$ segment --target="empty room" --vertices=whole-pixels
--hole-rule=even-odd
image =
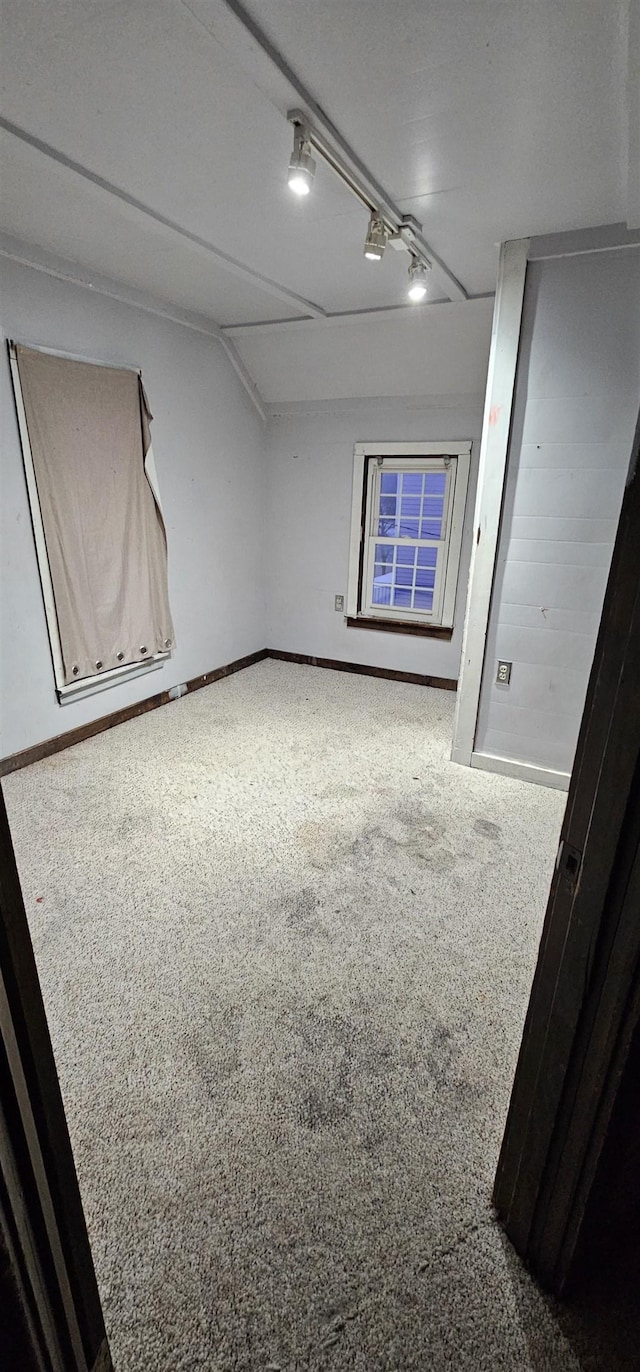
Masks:
[[[623,1167],[622,1104],[596,1095],[582,1162],[568,1107],[586,1081],[562,1047],[572,989],[589,986],[609,934],[588,935],[588,973],[576,955],[562,1006],[549,996],[537,1052],[536,1004],[566,982],[548,959],[570,955],[573,937],[557,937],[559,902],[584,898],[594,838],[588,779],[616,830],[617,872],[631,829],[633,705],[623,709],[634,624],[625,559],[635,516],[632,454],[640,393],[640,4],[633,0],[127,0],[23,0],[3,13],[0,258],[2,353],[0,776],[8,826],[2,912],[0,1200],[2,1276],[17,1311],[5,1366],[49,1372],[417,1372],[627,1368],[638,1350],[623,1300],[597,1320],[576,1276],[624,1208],[606,1180]],[[546,1219],[520,1225],[521,1183],[533,1206],[563,1174],[565,1126],[577,1179],[553,1263]],[[619,969],[620,1034],[597,1081],[621,1083],[639,1043]],[[512,1163],[521,1115],[541,1139],[548,1106],[549,1153],[538,1189],[531,1141]],[[627,745],[607,807],[604,791],[618,710],[627,720]],[[586,1064],[597,1039],[582,1001],[575,1016]],[[628,654],[609,694],[602,685],[616,651]],[[572,1080],[554,1093],[553,1047]],[[566,928],[588,933],[577,904]]]

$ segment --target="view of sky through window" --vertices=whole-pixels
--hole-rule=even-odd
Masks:
[[[385,471],[381,474],[379,504],[376,514],[376,531],[378,538],[417,540],[441,540],[447,477],[446,472]],[[438,548],[434,546],[421,547],[416,545],[376,542],[372,600],[374,605],[430,612],[433,608]]]

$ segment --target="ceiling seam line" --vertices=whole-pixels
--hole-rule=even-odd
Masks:
[[[90,282],[67,268],[73,268],[74,264],[60,258],[60,265],[34,260],[34,245],[24,244],[24,250],[10,246],[0,236],[0,255],[23,266],[80,288],[89,290],[128,306],[165,319],[196,332],[220,344],[228,357],[251,401],[265,424],[268,418],[262,395],[232,338],[228,338],[216,322],[203,319],[201,323],[181,311],[179,306],[173,311],[169,302],[140,299],[135,288],[128,288],[125,282],[110,281],[95,273],[96,279]]]
[[[242,263],[214,245],[143,202],[34,135],[0,115],[0,128],[22,142],[81,177],[132,208],[211,254],[224,270],[246,280],[266,293],[289,302],[303,312],[319,318],[324,317],[325,311],[319,306]]]
[[[278,331],[312,325],[321,325],[328,326],[341,322],[349,323],[355,321],[365,323],[373,317],[377,320],[382,315],[391,319],[404,312],[415,314],[415,305],[400,303],[395,305],[389,305],[349,311],[327,311],[322,319],[301,318],[297,316],[275,320],[251,321],[221,325],[222,332],[226,335],[232,335],[244,333],[248,336],[269,330]],[[465,301],[452,301],[448,298],[425,301],[421,308],[421,312],[439,306],[448,306],[462,304],[471,304],[480,300],[495,300],[494,292],[486,292],[467,296]]]

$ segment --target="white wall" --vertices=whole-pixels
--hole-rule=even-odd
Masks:
[[[152,436],[169,547],[169,590],[177,644],[172,660],[161,669],[62,708],[57,702],[6,353],[0,361],[0,401],[2,417],[0,586],[1,716],[0,757],[10,754],[262,648],[265,644],[263,534],[264,499],[263,426],[224,351],[216,341],[174,323],[11,262],[0,259],[3,337],[57,348],[104,361],[119,361],[141,367],[153,414]]]
[[[571,771],[629,460],[640,392],[640,250],[632,248],[531,263],[528,267],[506,488],[475,745],[475,751],[564,773]],[[514,662],[509,687],[494,682],[498,658]]]
[[[480,439],[483,397],[481,393],[440,399],[332,402],[294,405],[270,419],[267,435],[267,540],[268,598],[267,603],[268,647],[448,678],[458,677],[471,538],[471,524],[477,467],[477,440],[474,444],[453,635],[451,642],[345,626],[344,616],[333,609],[335,593],[346,597],[354,446],[355,442],[454,439]],[[449,389],[455,388],[455,372],[449,372]],[[483,365],[486,373],[487,339]],[[482,379],[483,355],[478,365]]]
[[[225,353],[215,340],[145,311],[1,258],[3,336],[141,368],[154,415],[153,442],[169,542],[169,589],[177,643],[172,660],[160,670],[61,707],[56,698],[7,359],[0,363],[2,434],[0,756],[11,754],[266,646],[449,678],[458,677],[476,465],[474,450],[453,640],[449,642],[367,630],[349,630],[332,605],[335,593],[346,594],[353,452],[355,441],[479,439],[492,303],[427,307],[425,313],[296,333],[268,335],[259,346],[280,357],[276,368],[279,408],[265,431]],[[281,403],[293,347],[297,369],[296,394],[304,393],[304,403]],[[341,375],[343,388],[362,386],[364,399],[327,399]],[[399,397],[401,387],[419,387],[418,397]],[[381,399],[385,382],[396,398]]]

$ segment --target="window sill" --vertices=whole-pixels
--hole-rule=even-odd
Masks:
[[[451,641],[453,634],[453,628],[433,625],[381,618],[375,618],[361,615],[357,617],[346,616],[346,623],[348,628],[356,628],[418,636],[435,638],[446,641]]]

